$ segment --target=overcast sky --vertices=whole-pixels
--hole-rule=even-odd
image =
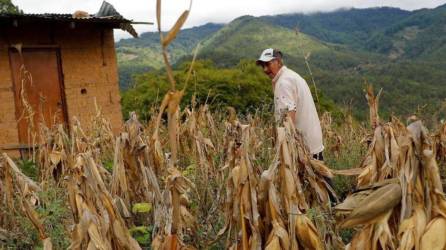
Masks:
[[[250,15],[257,16],[299,12],[308,13],[320,11],[330,11],[342,8],[348,8],[353,7],[360,8],[389,6],[409,10],[413,10],[423,8],[433,8],[446,3],[446,0],[374,0],[314,0],[310,1],[296,0],[194,0],[191,13],[184,27],[191,27],[204,24],[209,22],[226,23],[242,15]],[[93,14],[99,10],[102,0],[12,0],[13,3],[18,6],[27,13],[72,13],[77,10],[83,10]],[[156,0],[108,0],[124,17],[138,21],[147,21],[156,22],[155,15]],[[164,31],[171,27],[183,10],[187,9],[189,5],[189,1],[185,0],[162,0],[162,26]],[[155,25],[151,26],[145,25],[136,25],[135,28],[139,33],[156,30]],[[116,38],[128,37],[130,35],[118,30],[114,32]]]

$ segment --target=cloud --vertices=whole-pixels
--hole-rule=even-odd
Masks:
[[[222,1],[210,0],[194,0],[191,13],[184,27],[191,27],[204,24],[209,22],[226,23],[242,15],[251,15],[255,16],[280,14],[287,13],[302,13],[323,12],[332,11],[341,8],[349,8],[354,7],[358,8],[379,7],[386,6],[412,10],[423,8],[433,8],[446,3],[446,0],[432,0],[428,1],[410,0],[316,0],[309,1],[295,0],[226,0]],[[96,13],[100,7],[102,0],[42,0],[38,1],[34,0],[13,0],[13,3],[17,5],[27,13],[72,13],[77,10],[84,10],[90,13]],[[138,21],[150,21],[155,22],[155,12],[156,0],[108,0],[124,17]],[[176,20],[183,11],[188,8],[189,1],[183,0],[162,0],[162,26],[163,30],[167,30],[174,24]],[[138,33],[157,30],[155,26],[141,25],[136,25],[135,27]],[[115,31],[115,38],[129,37],[129,35],[121,31]]]

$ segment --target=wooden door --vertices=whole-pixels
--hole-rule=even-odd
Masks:
[[[67,117],[59,55],[58,49],[42,49],[23,49],[21,54],[15,49],[10,49],[10,61],[14,84],[16,111],[16,117],[18,121],[18,131],[20,144],[31,145],[31,143],[39,143],[39,136],[40,123],[44,123],[47,127],[51,127],[55,123],[67,123]],[[37,140],[32,140],[34,134]]]

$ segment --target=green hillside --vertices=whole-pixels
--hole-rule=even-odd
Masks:
[[[371,35],[384,30],[388,27],[411,15],[411,12],[395,8],[383,7],[381,8],[355,9],[348,9],[322,13],[315,13],[310,15],[304,14],[290,14],[271,16],[265,16],[260,18],[277,25],[291,29],[295,29],[296,27],[304,33],[308,34],[315,37],[320,40],[328,42],[348,45],[355,48],[363,48]]]
[[[388,54],[390,58],[394,59],[401,58],[406,58],[428,60],[437,60],[444,61],[446,54],[446,34],[445,30],[446,16],[446,4],[433,9],[426,9],[415,11],[411,15],[388,27],[380,33],[375,35],[366,44],[368,50],[376,51],[382,53]]]
[[[302,58],[305,51],[314,53],[323,52],[327,52],[331,50],[327,45],[302,33],[298,35],[290,29],[273,25],[262,20],[262,19],[249,16],[244,16],[235,20],[217,32],[203,43],[203,48],[200,53],[200,57],[212,59],[218,66],[230,66],[235,64],[241,59],[251,59],[257,58],[263,48],[273,47],[280,48],[284,51],[288,51],[287,56],[294,58]]]
[[[149,32],[147,33],[143,33],[140,38],[135,39],[133,38],[120,40],[116,45],[119,68],[120,82],[121,88],[125,89],[128,88],[132,80],[132,75],[149,71],[155,69],[163,68],[164,64],[161,54],[161,49],[159,39],[159,34],[156,32]],[[182,57],[186,56],[191,53],[191,52],[198,42],[206,38],[220,29],[224,25],[210,23],[201,26],[182,30],[169,48],[171,60],[175,61]]]
[[[261,17],[262,19],[277,25],[292,29],[299,28],[302,32],[312,36],[322,41],[346,45],[351,48],[380,53],[387,55],[390,59],[411,58],[420,58],[424,60],[436,59],[440,59],[444,57],[446,50],[446,37],[444,27],[446,20],[446,4],[433,9],[424,9],[411,12],[395,8],[384,7],[380,8],[358,9],[341,10],[327,13],[315,13],[310,15],[300,14],[292,14]]]
[[[341,107],[352,109],[359,119],[365,118],[363,110],[367,108],[362,90],[366,81],[384,89],[381,106],[382,113],[386,118],[392,114],[405,115],[412,114],[416,111],[441,116],[445,111],[440,109],[446,97],[446,90],[443,86],[446,80],[445,61],[441,54],[445,52],[444,32],[437,32],[444,27],[445,8],[441,6],[435,9],[409,12],[391,8],[378,8],[362,10],[343,10],[332,13],[320,13],[306,16],[304,20],[314,26],[299,25],[312,30],[307,32],[302,28],[297,36],[292,24],[300,15],[288,15],[272,17],[260,17],[244,16],[203,36],[203,46],[199,54],[199,59],[212,61],[215,66],[221,69],[221,74],[225,74],[224,69],[234,69],[243,60],[253,62],[264,48],[271,47],[280,48],[284,53],[285,63],[300,74],[310,82],[311,78],[303,56],[309,54],[308,61],[321,93]],[[185,57],[171,57],[177,68],[190,60],[193,42],[190,47],[183,46]],[[231,104],[230,100],[225,99],[224,103]],[[138,85],[141,81],[135,80],[134,83]],[[217,69],[211,74],[219,74]],[[319,34],[328,34],[325,38]],[[211,83],[206,88],[212,89]],[[157,70],[158,74],[165,74]],[[399,49],[398,54],[394,51]]]
[[[441,67],[437,67],[438,63],[427,64],[423,61],[402,61],[394,62],[389,60],[387,56],[361,50],[355,50],[345,46],[325,43],[304,34],[297,36],[292,30],[266,23],[261,18],[245,17],[236,20],[215,34],[201,53],[201,57],[212,60],[220,66],[229,66],[241,59],[255,59],[263,48],[270,47],[281,48],[285,54],[285,62],[292,68],[310,80],[307,68],[304,63],[303,55],[312,52],[309,61],[318,84],[324,93],[341,105],[350,102],[358,111],[367,108],[362,91],[365,79],[379,87],[384,88],[383,105],[383,112],[388,115],[392,113],[401,114],[409,114],[424,104],[431,104],[425,108],[431,111],[440,105],[442,100],[446,97],[446,92],[440,83],[445,82],[441,78],[446,76]],[[238,45],[244,50],[236,49]]]

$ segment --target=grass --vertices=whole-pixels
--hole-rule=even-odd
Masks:
[[[70,236],[68,230],[71,220],[71,214],[65,202],[66,191],[55,186],[52,188],[38,194],[41,200],[36,210],[52,240],[53,249],[67,249],[70,243]],[[13,226],[10,232],[13,237],[9,238],[5,243],[0,242],[0,249],[43,249],[43,247],[37,231],[29,219],[20,213],[14,213],[10,211],[6,211],[6,215],[9,216]]]

